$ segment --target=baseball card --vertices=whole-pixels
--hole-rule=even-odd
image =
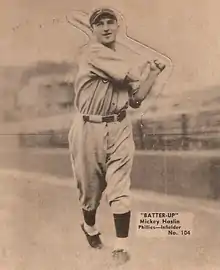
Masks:
[[[0,244],[0,270],[99,270],[113,270],[117,269],[136,270],[150,269],[155,270],[219,270],[220,225],[220,78],[218,72],[220,67],[218,29],[220,5],[217,0],[190,1],[158,0],[104,0],[100,1],[58,0],[1,0],[0,51]]]

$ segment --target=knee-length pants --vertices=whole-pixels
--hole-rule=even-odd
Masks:
[[[88,211],[94,210],[98,208],[104,190],[113,213],[124,213],[130,211],[130,189],[131,181],[130,176],[132,167],[134,151],[134,142],[132,132],[132,126],[130,121],[127,116],[122,122],[98,123],[85,122],[80,114],[77,114],[74,118],[73,123],[68,135],[70,155],[73,171],[79,193],[79,201],[82,208]]]

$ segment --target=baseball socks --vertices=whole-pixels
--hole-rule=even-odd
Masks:
[[[114,247],[112,254],[113,257],[118,264],[122,264],[128,261],[130,258],[128,251],[128,238],[130,223],[131,212],[129,210],[129,212],[121,214],[113,214],[116,233],[116,237]]]
[[[83,209],[82,212],[83,212],[84,222],[84,228],[87,233],[92,236],[98,234],[98,232],[95,225],[96,219],[96,210],[88,211],[87,211]]]
[[[83,212],[84,222],[85,223],[81,224],[81,228],[85,235],[88,242],[91,247],[97,249],[101,249],[103,246],[102,242],[100,238],[100,234],[96,228],[95,225],[96,214],[96,210],[91,211],[87,211],[83,209],[82,212]]]

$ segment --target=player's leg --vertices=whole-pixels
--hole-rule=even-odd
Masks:
[[[82,210],[83,220],[82,228],[91,246],[96,247],[100,247],[99,233],[96,227],[96,214],[98,206],[99,206],[102,194],[106,187],[105,174],[105,168],[102,166],[104,153],[102,148],[100,146],[100,141],[105,142],[104,126],[99,124],[85,123],[80,116],[75,119],[73,126],[70,131],[69,136],[69,145],[74,177],[76,179],[79,197],[80,206]]]
[[[128,241],[129,231],[131,212],[130,203],[131,199],[130,194],[130,186],[131,182],[130,177],[133,160],[134,150],[134,143],[132,133],[132,127],[130,122],[126,119],[121,123],[114,124],[109,126],[108,155],[106,178],[107,183],[107,187],[106,194],[113,213],[116,235],[115,244],[113,254],[117,260],[117,256],[121,257],[124,262],[129,259],[128,250]]]

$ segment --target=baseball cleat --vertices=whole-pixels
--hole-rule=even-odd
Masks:
[[[100,233],[95,234],[97,235],[92,235],[92,236],[87,233],[84,227],[84,224],[81,224],[81,228],[85,235],[89,244],[92,248],[99,249],[101,249],[103,246],[102,242],[100,238]]]
[[[128,252],[126,250],[122,249],[115,249],[117,250],[113,250],[112,255],[114,262],[115,260],[116,265],[120,265],[124,264],[128,261],[130,260],[130,256]]]

